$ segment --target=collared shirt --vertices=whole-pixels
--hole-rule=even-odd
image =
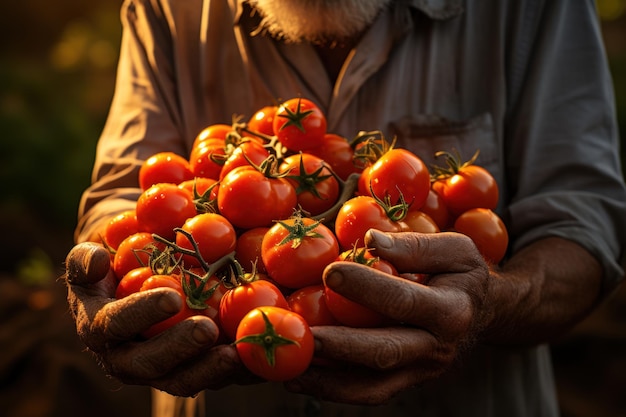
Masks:
[[[164,148],[188,156],[194,137],[210,123],[229,123],[234,115],[250,116],[255,110],[282,99],[300,96],[314,100],[328,116],[328,130],[351,138],[360,130],[380,130],[431,164],[437,150],[455,150],[467,158],[480,150],[478,162],[495,175],[501,190],[499,212],[508,224],[512,252],[543,236],[559,236],[576,241],[596,256],[605,269],[604,292],[610,291],[622,279],[626,213],[626,196],[618,154],[618,139],[611,83],[593,1],[547,0],[508,1],[490,0],[397,0],[381,14],[350,53],[335,83],[330,80],[313,46],[281,43],[263,35],[250,36],[259,19],[239,0],[125,0],[122,10],[124,29],[116,89],[110,112],[98,146],[92,185],[81,200],[77,240],[85,239],[110,215],[132,206],[138,195],[137,174],[141,161]],[[547,347],[515,349],[483,346],[437,383],[403,393],[387,407],[367,408],[318,403],[265,386],[280,404],[262,402],[257,408],[271,415],[303,415],[319,406],[323,415],[554,416],[558,414]],[[208,399],[224,394],[207,392]]]

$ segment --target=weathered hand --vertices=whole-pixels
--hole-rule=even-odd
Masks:
[[[481,326],[481,314],[489,276],[489,269],[468,237],[454,233],[421,234],[411,233],[386,234],[370,231],[365,239],[368,247],[375,249],[377,256],[392,262],[401,273],[428,273],[430,278],[425,286],[407,279],[390,276],[356,263],[344,262],[333,263],[325,270],[325,281],[328,286],[347,297],[382,313],[398,322],[398,326],[393,327],[361,329],[331,326],[313,328],[316,339],[316,354],[320,357],[338,361],[342,366],[312,367],[301,377],[287,384],[287,388],[337,402],[364,404],[382,404],[404,389],[437,377],[446,371],[466,346],[471,344]]]
[[[161,334],[148,340],[142,340],[136,336],[152,325],[173,315],[181,308],[183,301],[176,291],[166,288],[137,293],[120,300],[114,300],[116,279],[110,269],[110,254],[101,246],[94,243],[82,243],[72,249],[66,259],[66,278],[68,285],[68,301],[76,323],[78,335],[88,348],[95,354],[108,374],[128,384],[149,385],[174,395],[191,396],[205,389],[217,389],[234,382],[245,381],[248,375],[243,369],[235,349],[229,345],[214,345],[218,337],[218,328],[212,320],[203,316],[195,316],[185,320]]]

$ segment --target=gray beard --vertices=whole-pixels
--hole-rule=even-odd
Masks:
[[[366,29],[374,20],[381,10],[393,0],[248,0],[249,4],[260,13],[262,20],[257,31],[268,33],[272,36],[288,43],[294,43],[307,42],[315,44],[334,43],[353,38]]]

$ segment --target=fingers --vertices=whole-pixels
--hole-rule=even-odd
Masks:
[[[110,264],[111,260],[109,251],[99,244],[91,242],[86,242],[74,246],[68,254],[66,258],[66,278],[69,283],[82,285],[97,282],[106,276],[110,268]]]

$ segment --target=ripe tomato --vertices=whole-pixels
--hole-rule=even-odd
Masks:
[[[389,323],[389,319],[383,315],[363,305],[353,301],[334,291],[328,287],[325,287],[324,292],[325,301],[328,308],[331,313],[336,320],[343,325],[356,328],[375,327],[379,327]]]
[[[142,285],[147,279],[154,275],[151,266],[143,266],[132,269],[121,278],[118,283],[115,294],[115,299],[121,299],[129,295],[140,291]]]
[[[403,220],[403,222],[407,224],[410,230],[410,231],[422,233],[436,233],[440,232],[440,229],[436,222],[427,214],[420,210],[412,210],[414,211],[409,211]]]
[[[400,220],[394,220],[394,213],[388,213],[382,205],[372,197],[368,196],[358,196],[350,199],[343,204],[338,213],[335,220],[335,234],[342,250],[349,250],[356,244],[363,244],[365,233],[371,228],[386,232],[391,232],[408,231],[409,229],[407,224]]]
[[[265,235],[262,242],[262,259],[269,276],[279,284],[288,288],[297,288],[322,283],[322,274],[325,267],[331,262],[335,260],[339,253],[339,248],[337,240],[331,230],[323,224],[308,217],[294,216],[288,219],[275,223]]]
[[[460,163],[460,158],[445,152],[438,152],[437,156],[445,155],[449,169],[445,170],[440,168],[436,171],[438,180],[433,185],[440,194],[445,205],[455,217],[466,211],[473,208],[485,208],[493,210],[497,207],[499,196],[498,186],[494,178],[489,171],[482,167],[473,164],[478,155],[478,151],[468,162]]]
[[[251,162],[256,165],[260,165],[267,159],[270,154],[269,150],[264,147],[262,143],[254,140],[249,139],[243,141],[232,150],[225,161],[220,172],[220,181],[227,174],[235,168],[241,166],[250,165]]]
[[[337,257],[336,261],[343,261],[354,262],[369,266],[387,274],[398,276],[399,275],[397,270],[391,263],[372,254],[372,253],[367,247],[353,247],[352,249],[344,251]]]
[[[193,149],[201,145],[201,143],[212,139],[216,139],[225,140],[228,133],[233,131],[232,125],[217,123],[208,126],[201,130],[201,131],[196,137],[192,146]]]
[[[263,107],[253,114],[253,115],[249,120],[247,124],[248,130],[252,132],[260,133],[267,136],[274,136],[273,123],[274,119],[279,106],[273,105]]]
[[[210,189],[210,194],[206,197],[209,199],[216,199],[219,186],[218,181],[214,179],[202,177],[197,177],[183,182],[177,185],[182,188],[190,192],[194,197],[194,199],[204,196],[206,192]]]
[[[296,189],[298,205],[311,216],[315,216],[325,212],[329,209],[336,203],[339,196],[339,183],[333,175],[331,170],[327,163],[318,157],[308,153],[301,153],[285,157],[279,171],[288,173],[286,178],[291,182]]]
[[[308,150],[308,152],[318,157],[326,162],[337,176],[345,181],[352,173],[358,173],[362,170],[356,166],[354,162],[354,152],[348,140],[342,136],[332,133],[326,133],[323,138],[319,146]]]
[[[269,176],[252,166],[242,166],[236,168],[226,175],[221,182],[218,194],[218,204],[219,212],[231,222],[234,226],[245,229],[257,227],[270,227],[274,221],[288,218],[293,212],[297,203],[296,189],[284,178]]]
[[[136,214],[140,232],[141,231],[157,234],[164,238],[172,241],[175,237],[174,228],[180,227],[188,219],[195,216],[197,212],[192,196],[187,190],[180,188],[175,184],[165,183],[160,183],[152,186],[143,192],[139,197],[136,204]]]
[[[287,300],[292,311],[301,315],[310,326],[331,325],[335,325],[339,324],[328,308],[324,296],[324,284],[318,284],[300,288],[287,296]]]
[[[505,225],[498,215],[490,209],[480,208],[475,208],[467,211],[458,216],[454,225],[455,230],[468,236],[473,240],[479,251],[487,261],[496,264],[502,260],[506,252],[508,244],[508,233]]]
[[[121,242],[117,249],[113,258],[113,262],[112,266],[115,276],[120,280],[130,271],[136,268],[149,265],[150,256],[153,248],[163,249],[163,244],[155,241],[151,233],[143,232],[138,232],[128,237]]]
[[[430,174],[426,165],[420,158],[408,150],[399,148],[393,148],[382,155],[372,166],[368,168],[369,184],[363,184],[368,189],[359,189],[359,194],[376,196],[381,199],[389,198],[390,202],[395,204],[399,201],[401,196],[410,205],[410,209],[415,210],[421,208],[427,198],[430,187]]]
[[[142,190],[146,190],[152,185],[160,183],[171,183],[176,184],[193,178],[193,174],[190,167],[189,161],[181,156],[172,152],[159,152],[148,158],[141,166],[139,172],[139,183]]]
[[[285,297],[279,288],[271,282],[266,280],[255,280],[248,283],[244,283],[229,290],[224,294],[220,302],[219,311],[219,321],[226,336],[231,340],[235,340],[238,324],[248,312],[256,307],[265,306],[276,306],[288,309],[289,307]]]
[[[114,251],[118,248],[120,243],[127,237],[139,231],[135,210],[129,210],[121,213],[111,219],[104,228],[101,238],[104,243],[109,249]]]
[[[192,294],[199,302],[203,302],[206,306],[206,309],[202,311],[202,314],[210,318],[219,326],[219,306],[222,298],[228,289],[222,280],[215,275],[205,277],[205,271],[200,268],[191,268],[185,271],[184,278]]]
[[[216,138],[208,138],[192,148],[190,153],[189,160],[190,168],[195,177],[204,177],[218,180],[223,164],[225,157],[225,143],[224,139]]]
[[[211,264],[226,255],[234,251],[236,246],[236,233],[234,228],[230,222],[220,214],[212,213],[200,213],[186,220],[181,229],[189,234],[196,243],[199,254],[207,263]],[[175,243],[184,249],[193,250],[194,248],[189,238],[183,233],[176,233]],[[200,261],[195,257],[190,255],[184,254],[182,258],[184,266],[201,266]]]
[[[323,137],[326,133],[327,124],[326,117],[318,106],[310,100],[303,98],[292,98],[281,104],[277,110],[273,123],[273,128],[274,134],[281,143],[290,150],[297,152],[306,150],[320,146]]]
[[[180,281],[180,276],[174,275],[153,275],[142,284],[140,291],[146,291],[152,289],[167,287],[174,289],[178,292],[183,301],[181,310],[172,316],[160,322],[153,325],[141,334],[146,338],[150,338],[155,336],[166,330],[185,319],[197,314],[201,314],[201,310],[195,310],[190,308],[185,301],[186,297]]]
[[[266,273],[267,271],[262,260],[262,241],[265,234],[269,229],[269,227],[257,227],[245,231],[237,238],[236,247],[236,258],[239,262],[246,272],[252,272],[254,265],[259,273]]]
[[[436,223],[440,230],[447,230],[451,225],[451,216],[439,193],[436,192],[432,187],[424,204],[420,210],[430,216],[432,220]]]
[[[284,381],[292,379],[303,373],[309,366],[313,358],[314,350],[314,338],[309,326],[301,316],[287,309],[275,307],[260,307],[252,310],[243,318],[237,330],[236,337],[236,348],[243,363],[252,373],[269,381]]]

